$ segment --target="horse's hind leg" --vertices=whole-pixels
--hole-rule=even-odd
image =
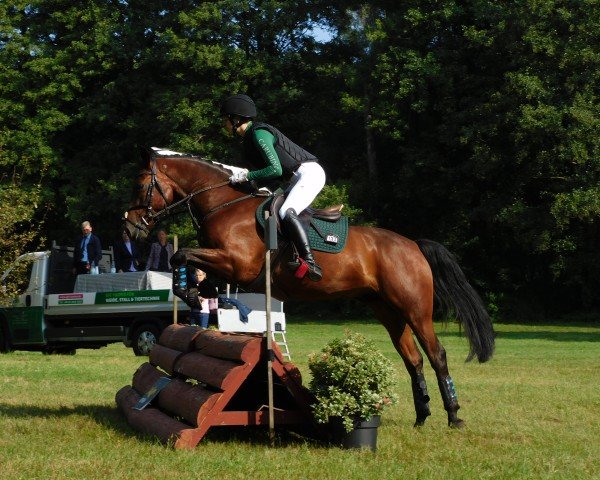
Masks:
[[[403,315],[409,327],[415,334],[422,349],[428,358],[435,372],[445,408],[448,415],[448,424],[453,427],[462,427],[464,423],[457,415],[459,406],[452,379],[449,374],[445,351],[438,340],[434,330],[432,317],[433,301],[432,282],[424,276],[410,283],[410,290],[404,289],[394,289],[396,285],[389,281],[385,284],[386,288],[385,293],[391,305],[396,305],[396,309],[390,306],[397,317]],[[402,336],[407,346],[411,345],[410,340],[406,337],[407,333],[403,331]],[[389,274],[388,279],[393,278],[393,274]],[[401,305],[408,305],[408,308],[402,308]],[[401,298],[399,292],[403,293]],[[410,303],[407,299],[411,299]]]
[[[427,389],[427,385],[423,371],[423,358],[414,341],[410,328],[407,325],[401,338],[401,349],[411,351],[413,356],[418,356],[419,360],[418,364],[413,371],[407,364],[407,369],[411,377],[411,383],[414,403],[417,417],[414,426],[417,427],[423,425],[427,417],[431,415],[429,403],[430,399]],[[407,360],[404,360],[406,365]]]
[[[427,320],[415,321],[414,319],[410,322],[413,329],[436,374],[437,379],[443,401],[444,407],[448,415],[448,426],[460,428],[464,425],[464,421],[458,418],[457,412],[460,408],[452,379],[449,374],[445,350],[437,338],[435,334],[431,317]]]
[[[376,314],[387,330],[396,349],[400,355],[411,378],[411,383],[416,416],[415,427],[423,425],[427,417],[431,415],[429,404],[430,399],[427,391],[427,387],[423,371],[423,358],[414,341],[410,327],[403,321],[399,319],[399,315],[383,303],[380,303],[372,305]]]

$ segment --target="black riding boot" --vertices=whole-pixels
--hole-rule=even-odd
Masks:
[[[299,254],[306,263],[308,267],[307,275],[310,280],[315,281],[321,280],[322,276],[322,272],[320,267],[316,263],[309,245],[308,237],[294,209],[289,208],[287,211],[283,222],[286,228],[288,234]]]

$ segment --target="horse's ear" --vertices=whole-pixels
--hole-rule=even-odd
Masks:
[[[149,165],[152,159],[153,155],[153,152],[149,147],[139,145],[138,148],[140,154],[142,166],[145,167]]]

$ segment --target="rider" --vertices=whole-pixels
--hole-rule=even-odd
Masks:
[[[268,180],[278,179],[284,181],[290,181],[287,197],[279,211],[280,218],[300,257],[290,264],[301,276],[305,272],[310,280],[319,281],[322,277],[321,269],[316,263],[310,248],[307,234],[297,216],[308,207],[324,186],[325,182],[325,174],[323,168],[319,165],[317,157],[297,145],[271,125],[253,121],[257,114],[256,107],[252,99],[246,95],[239,94],[228,97],[222,104],[220,111],[226,129],[235,136],[241,137],[243,148],[243,158],[254,169],[250,171],[244,169],[229,177],[232,184],[255,180],[260,184]]]

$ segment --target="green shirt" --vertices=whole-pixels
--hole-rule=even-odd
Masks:
[[[248,181],[260,179],[264,180],[281,177],[283,172],[280,160],[275,150],[275,138],[269,131],[258,128],[252,133],[253,137],[252,139],[255,146],[260,153],[267,166],[259,170],[250,171],[247,176]]]

